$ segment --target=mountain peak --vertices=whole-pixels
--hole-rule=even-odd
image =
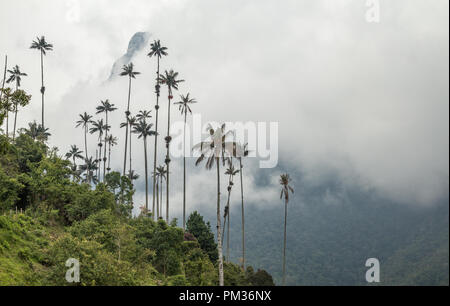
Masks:
[[[130,63],[137,52],[141,51],[147,44],[150,38],[151,34],[147,32],[136,32],[132,37],[129,42],[127,52],[113,64],[112,70],[108,80],[111,80],[117,76],[118,76],[122,67]]]

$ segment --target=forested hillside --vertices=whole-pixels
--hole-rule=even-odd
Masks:
[[[345,202],[329,204],[322,198],[311,194],[304,197],[304,202],[300,204],[294,200],[289,205],[287,263],[287,283],[291,285],[367,285],[365,278],[366,268],[365,263],[368,258],[379,258],[381,269],[381,285],[449,285],[449,212],[448,199],[431,207],[420,208],[391,202],[362,193],[349,193]],[[282,222],[283,218],[283,210],[280,202],[280,207],[266,208],[253,205],[247,219],[248,243],[248,263],[263,267],[272,273],[278,284],[281,279],[281,252],[283,232]],[[235,221],[232,234],[233,242],[231,249],[235,261],[239,256],[239,223]],[[231,220],[239,220],[239,214],[236,210]],[[262,252],[267,255],[261,257]]]
[[[145,211],[138,217],[131,217],[132,195],[134,191],[126,176],[119,182],[115,181],[113,171],[105,183],[98,183],[93,190],[90,184],[80,182],[72,172],[70,162],[60,157],[56,148],[50,149],[42,142],[22,133],[13,143],[4,136],[0,137],[0,285],[69,285],[65,277],[67,269],[65,263],[70,257],[79,260],[81,267],[80,285],[218,285],[217,248],[211,228],[198,213],[192,214],[187,223],[187,232],[178,227],[175,219],[170,225],[161,219],[153,221]],[[245,272],[235,264],[225,263],[225,285],[273,285],[271,276],[262,270],[255,271],[250,266]]]

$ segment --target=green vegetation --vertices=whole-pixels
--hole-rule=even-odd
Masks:
[[[56,149],[51,150],[43,143],[21,133],[14,142],[0,134],[0,285],[69,285],[65,279],[67,268],[64,263],[70,258],[78,259],[82,267],[80,285],[218,285],[217,270],[217,251],[210,225],[196,212],[191,215],[187,223],[188,229],[193,233],[185,232],[174,224],[169,225],[163,220],[153,221],[149,213],[144,213],[137,217],[131,217],[130,202],[133,191],[128,177],[121,177],[116,171],[106,175],[105,183],[99,183],[94,188],[88,183],[74,179],[71,162],[59,156]],[[230,263],[225,266],[225,285],[259,285],[261,280],[253,274],[244,273],[240,267]]]

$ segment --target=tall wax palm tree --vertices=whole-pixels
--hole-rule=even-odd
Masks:
[[[146,211],[148,211],[148,173],[147,152],[147,137],[150,136],[154,136],[155,132],[151,130],[153,124],[147,124],[145,120],[141,120],[136,125],[133,130],[133,132],[137,134],[139,139],[143,138],[144,145],[145,163],[145,174],[146,196]],[[152,214],[154,214],[154,211],[152,211]]]
[[[118,141],[117,137],[115,137],[111,134],[107,136],[108,150],[108,164],[107,169],[108,175],[111,169],[110,167],[111,165],[111,148],[116,145],[117,145]]]
[[[230,258],[229,256],[230,243],[229,245],[230,239],[230,213],[231,215],[230,206],[230,201],[232,188],[234,184],[234,176],[238,174],[240,170],[236,170],[232,163],[232,157],[228,158],[230,164],[225,173],[225,175],[227,175],[229,179],[227,190],[228,191],[227,204],[225,208],[224,219],[224,230],[225,228],[225,224],[227,228],[227,253],[226,258],[229,262]],[[226,222],[228,219],[228,223]]]
[[[84,164],[80,166],[80,170],[83,172],[85,172],[85,182],[89,184],[94,183],[95,185],[96,181],[96,177],[94,173],[97,169],[97,162],[93,160],[93,157],[88,158],[90,159],[85,159],[85,164]]]
[[[223,125],[215,131],[210,124],[208,128],[210,136],[208,140],[202,142],[194,146],[193,149],[199,151],[200,155],[196,162],[197,167],[202,161],[206,159],[206,169],[209,170],[213,168],[216,163],[217,175],[217,231],[219,266],[219,285],[223,287],[224,283],[223,258],[222,237],[221,219],[220,198],[220,162],[221,158],[224,164],[226,159],[224,159],[225,153],[233,154],[233,143],[226,142],[226,137],[230,134],[225,132],[225,125]]]
[[[71,145],[71,149],[65,155],[67,159],[68,159],[72,158],[73,163],[73,167],[72,169],[74,173],[77,169],[76,159],[83,159],[82,151],[80,151],[78,147],[75,145]]]
[[[127,105],[127,111],[125,112],[127,121],[130,114],[130,109],[131,91],[132,79],[133,79],[137,78],[135,77],[141,73],[139,72],[134,71],[134,67],[133,63],[129,63],[131,64],[125,65],[123,66],[122,70],[123,70],[120,74],[120,76],[128,76],[129,80],[128,100]],[[125,146],[124,155],[123,176],[127,175],[126,174],[126,167],[128,139],[128,136],[129,128],[127,124],[126,129]]]
[[[166,222],[169,222],[169,203],[170,173],[170,143],[172,139],[170,135],[170,112],[171,100],[173,99],[172,90],[178,90],[178,84],[185,81],[177,79],[179,73],[172,70],[168,71],[166,70],[164,75],[160,76],[160,82],[164,84],[168,87],[168,120],[167,137],[165,138],[167,151],[165,161],[167,170],[166,191]]]
[[[96,114],[105,113],[105,118],[106,122],[105,123],[106,127],[108,127],[108,114],[118,109],[114,107],[114,104],[111,104],[107,98],[105,101],[101,101],[101,104],[95,109],[97,110]],[[106,162],[107,158],[106,157],[108,133],[109,128],[105,128],[105,138],[104,142],[105,144],[104,148],[103,169],[103,181],[105,181],[106,171]]]
[[[148,119],[152,118],[151,113],[151,109],[150,111],[144,110],[140,110],[136,116],[137,120],[141,121],[145,121]],[[154,220],[156,216],[155,215],[155,202],[152,202],[152,219]],[[131,147],[130,149],[130,155],[131,153]],[[155,135],[156,137],[156,134]],[[130,162],[131,164],[131,161]]]
[[[101,119],[96,121],[92,122],[92,127],[90,128],[90,132],[91,134],[98,133],[98,156],[97,160],[98,164],[98,175],[97,173],[98,178],[100,177],[102,156],[103,136],[104,133],[107,128],[108,127],[104,124],[103,119]]]
[[[89,128],[89,123],[93,122],[92,121],[92,116],[87,114],[85,111],[84,114],[79,114],[80,120],[79,119],[76,123],[76,127],[80,127],[81,126],[84,130],[84,136],[85,154],[85,158],[88,159],[87,137],[87,136]]]
[[[27,74],[21,72],[19,66],[17,65],[15,66],[14,66],[12,70],[7,70],[7,71],[10,75],[6,82],[9,84],[10,83],[15,82],[15,91],[17,92],[21,85],[21,81],[23,76],[27,76]],[[15,139],[15,130],[17,117],[18,107],[18,103],[16,99],[15,108],[14,112],[15,110],[14,130],[13,139]]]
[[[40,89],[42,100],[42,112],[41,117],[42,121],[41,124],[44,128],[45,127],[44,122],[44,96],[45,92],[44,79],[44,75],[43,58],[46,54],[47,51],[52,51],[53,49],[53,45],[46,42],[45,37],[41,35],[40,39],[38,36],[36,40],[32,42],[30,49],[35,49],[39,51],[40,51],[41,71],[41,91]]]
[[[238,145],[240,149],[240,154],[236,157],[239,161],[239,169],[240,179],[241,201],[241,219],[242,225],[241,223],[242,239],[242,268],[245,272],[245,220],[244,203],[243,172],[243,167],[242,158],[248,156],[249,152],[247,148],[248,144],[243,145],[245,146]]]
[[[284,196],[285,205],[285,209],[284,230],[284,235],[283,256],[283,275],[282,282],[283,286],[285,285],[286,275],[286,271],[285,267],[286,261],[286,254],[287,222],[287,210],[289,199],[289,192],[294,193],[294,189],[290,186],[291,180],[289,174],[282,174],[280,177],[280,184],[282,187],[280,197],[282,200]]]
[[[181,113],[184,117],[184,121],[183,144],[184,153],[183,158],[183,230],[185,230],[186,222],[186,132],[187,116],[188,112],[192,115],[192,111],[189,105],[197,103],[197,102],[194,98],[190,98],[189,92],[186,96],[181,95],[181,101],[174,104],[179,105],[179,109]]]
[[[154,153],[154,157],[153,172],[156,173],[157,163],[157,147],[158,127],[159,101],[160,93],[160,59],[164,56],[168,55],[166,47],[161,46],[160,40],[155,40],[150,46],[151,50],[148,56],[157,58],[156,84],[155,86],[156,100],[155,111],[156,109],[155,126],[155,132]],[[153,183],[153,207],[155,204],[155,186],[156,182],[154,178]]]

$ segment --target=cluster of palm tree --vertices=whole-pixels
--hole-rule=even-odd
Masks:
[[[13,135],[12,136],[13,140],[15,139],[18,113],[19,107],[24,107],[30,103],[31,97],[25,91],[20,89],[22,78],[23,77],[28,75],[20,71],[19,65],[15,65],[12,70],[6,69],[9,74],[9,78],[6,80],[6,84],[15,83],[15,90],[13,91],[10,87],[6,88],[2,87],[2,96],[3,102],[6,107],[6,125],[7,135],[9,135],[9,114],[10,112],[14,113]]]
[[[9,112],[14,113],[14,121],[12,138],[15,139],[16,132],[17,118],[19,107],[24,107],[30,103],[31,96],[26,94],[26,92],[20,89],[22,78],[28,75],[25,73],[21,72],[20,67],[16,64],[12,69],[8,69],[8,57],[6,54],[2,83],[0,91],[0,100],[6,110],[6,134],[9,138]],[[34,122],[35,131],[46,131],[44,123],[44,96],[45,92],[44,79],[44,68],[43,59],[47,52],[53,50],[53,45],[47,42],[43,35],[32,42],[30,49],[35,49],[40,52],[41,72],[41,87],[40,91],[42,96],[42,107],[41,124],[36,126]],[[14,92],[10,87],[5,87],[5,80],[7,84],[15,84],[15,88]],[[46,138],[44,132],[38,139],[45,141],[49,135]],[[7,78],[7,73],[9,73],[9,77]]]
[[[120,128],[125,128],[125,137],[122,176],[128,177],[132,184],[139,176],[132,167],[132,138],[133,134],[143,141],[144,150],[145,206],[142,210],[150,214],[153,219],[163,219],[164,191],[165,186],[165,220],[169,223],[170,209],[170,145],[172,140],[170,128],[172,103],[177,106],[184,122],[183,141],[184,154],[183,159],[183,230],[186,226],[186,196],[187,192],[186,183],[187,178],[186,167],[186,132],[188,115],[192,113],[192,105],[198,102],[188,94],[180,96],[180,101],[174,102],[173,91],[178,91],[180,83],[184,82],[173,69],[160,72],[160,59],[168,55],[167,48],[161,45],[160,40],[155,40],[150,46],[149,58],[157,58],[156,82],[155,89],[156,99],[154,124],[151,111],[141,110],[134,117],[130,111],[132,96],[132,81],[141,73],[136,71],[133,63],[125,64],[120,75],[128,78],[128,91],[124,123],[120,123]],[[204,162],[207,170],[217,169],[217,237],[218,247],[219,285],[224,286],[224,258],[230,261],[230,221],[232,198],[236,177],[239,173],[240,183],[240,192],[242,239],[242,268],[245,269],[245,220],[243,170],[243,160],[249,153],[247,146],[234,141],[234,131],[227,131],[225,125],[215,128],[209,124],[207,131],[209,137],[191,149],[200,153],[194,165],[198,166]],[[89,184],[97,184],[105,181],[107,176],[111,171],[111,149],[118,144],[118,138],[111,134],[110,114],[118,109],[108,99],[100,101],[94,112],[102,118],[96,118],[86,112],[80,114],[76,126],[82,128],[84,139],[84,152],[73,144],[65,156],[72,164],[73,180],[79,180],[84,172],[83,182]],[[17,65],[8,71],[6,55],[4,74],[0,96],[0,100],[6,109],[6,136],[9,132],[8,127],[9,113],[14,113],[13,140],[16,133],[16,125],[18,109],[27,105],[32,97],[20,89],[22,78],[26,76]],[[50,134],[44,124],[44,99],[45,93],[43,60],[47,51],[53,50],[53,45],[46,42],[43,36],[32,42],[31,48],[40,51],[41,69],[41,96],[42,102],[41,123],[31,122],[27,128],[20,130],[32,138],[43,142],[47,140]],[[168,99],[167,108],[167,132],[164,140],[166,151],[163,164],[158,164],[159,111],[160,107],[161,85],[167,86]],[[294,192],[289,175],[284,173],[279,180],[282,186],[281,195],[284,199],[285,207],[283,261],[283,285],[285,280],[287,221],[287,207],[289,200],[289,194]],[[224,173],[228,181],[227,192],[227,199],[222,216],[221,201],[221,177]],[[153,170],[149,170],[148,157],[148,138],[154,136]],[[94,155],[89,154],[88,134],[94,134],[98,140]],[[149,171],[153,180],[152,205],[150,210],[149,203]],[[15,92],[9,87],[5,88],[5,79],[7,84],[15,83]],[[223,245],[226,237],[226,256],[223,256]],[[7,72],[11,75],[6,79]],[[224,167],[226,172],[221,172]]]

